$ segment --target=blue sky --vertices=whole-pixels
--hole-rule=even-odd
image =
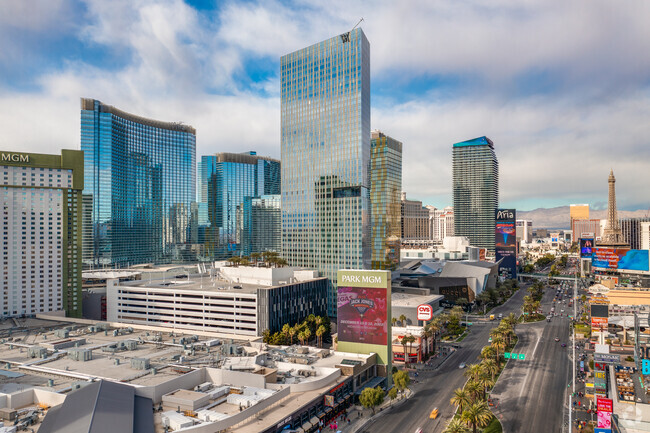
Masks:
[[[279,56],[351,29],[363,17],[362,27],[371,44],[372,127],[404,142],[403,188],[409,196],[440,207],[451,203],[451,143],[485,135],[493,139],[500,165],[500,205],[525,210],[579,203],[601,206],[606,202],[608,169],[616,171],[619,209],[650,209],[650,41],[650,1],[561,0],[335,1],[302,0],[293,2],[268,1],[32,0],[0,0],[0,149],[55,153],[79,146],[79,97],[92,97],[130,112],[160,120],[182,121],[197,127],[197,155],[252,150],[275,157],[280,157]]]

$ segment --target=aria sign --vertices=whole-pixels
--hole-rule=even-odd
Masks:
[[[432,319],[433,315],[433,309],[431,305],[427,304],[422,304],[417,307],[417,320],[428,321]]]
[[[29,156],[28,154],[6,153],[2,153],[1,156],[1,161],[4,162],[29,162]]]

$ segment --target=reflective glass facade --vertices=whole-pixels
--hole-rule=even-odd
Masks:
[[[377,131],[373,131],[371,138],[371,189],[370,194],[371,200],[372,260],[371,265],[372,269],[394,270],[399,266],[401,235],[401,209],[402,167],[402,143]]]
[[[362,30],[359,28],[281,57],[281,130],[282,174],[282,254],[291,265],[316,268],[331,281],[328,293],[328,315],[336,316],[337,270],[342,269],[369,269],[371,250],[370,227],[370,45]]]
[[[205,227],[205,256],[214,259],[221,259],[240,254],[248,255],[252,252],[262,252],[252,249],[250,243],[252,239],[252,199],[265,195],[280,195],[280,161],[266,157],[257,156],[254,151],[241,154],[223,153],[201,157],[199,168],[199,189],[200,197],[199,210],[204,204],[207,211],[207,219]],[[274,250],[277,246],[269,246],[261,251]],[[205,217],[199,216],[202,225]]]
[[[165,263],[197,260],[190,250],[192,210],[196,197],[196,132],[191,126],[157,121],[130,114],[92,99],[81,99],[81,146],[85,156],[85,182],[84,193],[91,208],[92,242],[85,242],[91,252],[85,252],[86,266],[123,266],[141,263]]]
[[[249,197],[245,197],[243,203],[237,207],[237,239],[241,247],[241,251],[243,255],[248,256],[253,253],[262,253],[265,251],[281,252],[281,196],[279,195],[265,195],[257,198]]]
[[[472,246],[488,249],[494,253],[495,247],[495,213],[498,206],[498,163],[494,150],[493,142],[488,137],[480,137],[475,139],[454,144],[452,157],[453,169],[453,197],[455,236],[464,236],[468,237]]]

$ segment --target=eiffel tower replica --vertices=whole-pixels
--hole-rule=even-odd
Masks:
[[[598,247],[624,248],[629,248],[629,245],[624,242],[617,214],[615,187],[615,178],[612,170],[610,170],[610,174],[608,180],[609,189],[608,196],[608,203],[607,222],[600,242],[596,242]]]

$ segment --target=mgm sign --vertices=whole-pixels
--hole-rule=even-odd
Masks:
[[[9,153],[2,153],[1,156],[1,161],[4,162],[24,162],[28,163],[29,161],[29,155],[27,154]]]

